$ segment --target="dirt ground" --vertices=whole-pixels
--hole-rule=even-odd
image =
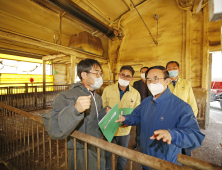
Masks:
[[[218,165],[222,166],[222,146],[221,147],[220,143],[222,144],[222,122],[216,120],[210,116],[209,123],[209,125],[205,128],[207,129],[203,129],[200,131],[206,135],[201,147],[198,148],[192,151],[192,157]],[[136,127],[132,127],[130,138],[130,140],[128,148],[132,149],[134,144],[135,144]],[[33,111],[32,113],[39,116],[44,113],[49,111],[50,109],[50,108],[46,110],[41,110]],[[133,163],[133,170],[138,170],[142,169],[140,165],[134,162]],[[128,161],[127,160],[126,170],[130,168],[129,167],[130,162]],[[222,109],[218,108],[213,108],[216,109],[217,109],[220,114],[221,111],[221,117],[222,115]]]

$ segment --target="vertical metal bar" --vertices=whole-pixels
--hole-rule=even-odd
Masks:
[[[116,154],[112,153],[112,159],[111,157],[112,163],[112,170],[115,170],[115,155]]]
[[[52,159],[51,152],[52,154],[51,145],[51,139],[49,135],[49,153],[50,161],[49,165],[50,163],[49,167],[50,165],[50,170],[52,169]]]
[[[45,168],[45,134],[44,136],[45,130],[43,125],[43,133],[42,131],[43,137],[43,160],[44,170]]]
[[[32,146],[33,154],[32,152],[33,158],[33,165],[32,166],[34,170],[35,168],[35,162],[34,149],[34,137],[33,124],[33,119],[32,121]]]
[[[23,142],[24,140],[24,166],[26,170],[26,143],[25,136],[26,138],[25,131],[25,118],[23,115],[23,128],[24,138]]]
[[[22,131],[22,124],[20,124],[20,151],[22,151],[22,137],[21,139],[22,133],[21,135]],[[21,160],[20,162],[21,164],[20,166],[22,167],[22,152],[21,155],[20,161]],[[20,114],[20,123],[22,123],[22,116]]]
[[[100,148],[97,147],[97,170],[100,170]]]
[[[130,159],[130,170],[132,170],[132,161]]]
[[[39,163],[39,126],[38,122],[36,122],[37,126],[37,157],[38,159],[37,163],[37,167],[40,168],[39,165],[40,161]]]
[[[18,127],[17,120],[17,116],[19,115],[15,114],[15,119],[16,133],[16,142],[15,146],[16,154],[16,167],[18,167],[18,130],[17,125]]]
[[[57,152],[57,168],[59,168],[59,140],[56,140]]]
[[[77,166],[76,153],[76,138],[74,138],[74,170],[77,170]]]
[[[29,118],[27,121],[28,135],[27,134],[28,145],[28,169],[30,170],[30,144],[29,137],[30,139],[29,132]]]
[[[6,158],[8,154],[8,120],[7,113],[8,115],[8,110],[6,110],[6,120],[5,118],[6,122],[5,121],[6,125]]]
[[[68,155],[67,150],[67,138],[65,138],[65,149],[64,147],[65,151],[65,169],[68,170],[68,165],[67,162],[68,164],[67,153]]]
[[[88,143],[84,142],[85,150],[85,170],[87,170],[87,144]]]

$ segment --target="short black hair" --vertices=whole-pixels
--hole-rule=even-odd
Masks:
[[[102,70],[102,68],[100,64],[97,60],[91,59],[87,59],[89,58],[82,60],[78,63],[77,68],[77,73],[78,77],[82,80],[81,74],[82,72],[86,72],[89,73],[89,72],[94,65],[98,65]]]
[[[172,63],[176,63],[179,69],[179,63],[176,61],[169,61],[166,65],[166,69],[168,65]]]
[[[145,68],[150,69],[147,67],[142,67],[140,70],[141,73],[141,70]]]
[[[146,78],[148,73],[148,72],[153,69],[158,69],[163,71],[164,75],[164,79],[170,78],[169,73],[164,66],[158,66],[160,65],[151,67],[146,71],[145,76]]]
[[[131,71],[132,75],[133,76],[135,72],[133,68],[132,67],[128,65],[125,65],[120,68],[120,72],[123,70],[127,70]]]

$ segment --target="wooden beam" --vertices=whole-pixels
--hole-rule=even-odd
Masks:
[[[203,1],[204,0],[194,0],[193,9],[193,13],[194,13],[198,14],[196,13],[200,12]]]
[[[203,51],[202,55],[203,53],[202,62],[202,81],[201,85],[203,89],[207,89],[208,88],[208,84],[209,68],[209,48],[208,31],[209,16],[208,9],[208,4],[203,10],[203,37],[202,35],[203,39],[203,42],[202,47],[203,45],[202,51]]]
[[[70,74],[71,79],[71,83],[74,83],[75,79],[75,72],[76,60],[76,56],[72,55],[71,56],[71,76]]]
[[[46,66],[46,61],[43,61],[43,109],[46,109],[46,90],[45,92],[46,84],[46,69],[45,64]]]
[[[75,49],[52,43],[42,40],[34,38],[28,38],[24,36],[18,35],[14,33],[8,33],[10,32],[0,30],[0,39],[5,39],[9,41],[13,41],[25,44],[33,45],[39,47],[41,47],[47,49],[53,50],[57,52],[63,53],[69,55],[73,55],[77,56],[81,58],[90,58],[100,61],[98,62],[103,62],[107,63],[107,60],[101,56],[100,56],[93,54],[85,52]]]
[[[46,61],[58,58],[64,57],[67,55],[63,54],[58,54],[56,55],[51,55],[45,56],[41,59],[43,60],[47,60]]]

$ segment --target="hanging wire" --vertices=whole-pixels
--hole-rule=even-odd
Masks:
[[[138,14],[143,22],[149,33],[151,37],[156,45],[158,44],[157,40],[156,42],[152,35],[149,29],[143,19],[139,12],[134,4],[132,0],[130,0],[133,5],[133,6],[136,10]]]

